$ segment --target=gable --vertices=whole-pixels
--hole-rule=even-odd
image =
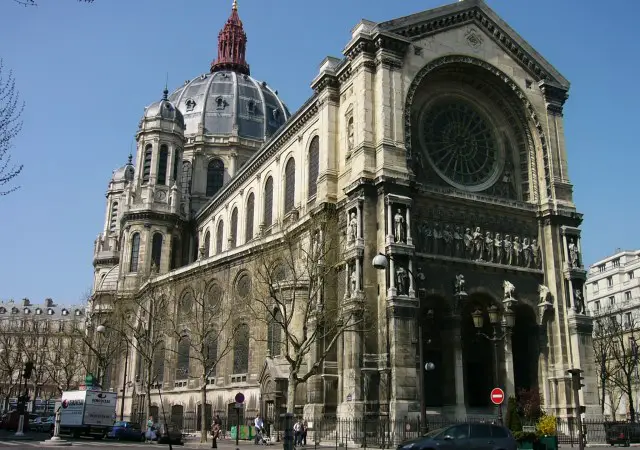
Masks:
[[[381,23],[376,26],[378,30],[393,33],[415,41],[446,30],[472,24],[476,26],[515,60],[537,81],[546,80],[554,83],[568,90],[570,85],[569,81],[563,76],[514,30],[481,0],[466,0],[441,7]]]

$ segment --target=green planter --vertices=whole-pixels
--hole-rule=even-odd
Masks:
[[[558,450],[558,443],[557,436],[544,436],[539,438],[539,441],[543,450]]]
[[[516,444],[518,445],[518,449],[529,450],[533,450],[534,448],[534,442],[526,440],[522,440],[524,441],[520,441]]]

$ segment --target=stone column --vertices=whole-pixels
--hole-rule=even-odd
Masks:
[[[359,203],[358,201],[356,211],[357,209],[357,239],[362,239],[363,235],[362,233],[363,223],[361,218],[362,214],[361,212],[362,206],[360,202]]]
[[[230,177],[231,177],[235,176],[237,168],[237,159],[238,155],[237,152],[233,151],[230,154],[230,165],[229,169]]]
[[[507,399],[512,396],[516,395],[515,389],[514,376],[513,356],[512,343],[512,335],[511,330],[507,330],[504,341],[504,352],[505,378],[504,382],[505,394]]]
[[[358,292],[362,291],[361,284],[361,262],[360,257],[357,257],[355,261],[356,282],[356,292],[351,294],[353,295]]]
[[[461,325],[460,318],[453,318],[452,327],[453,357],[455,381],[455,397],[456,401],[455,410],[455,415],[457,419],[462,420],[466,418],[465,382],[464,377],[464,363],[462,346]]]
[[[337,411],[338,417],[342,419],[357,418],[361,418],[364,411],[364,405],[361,391],[362,344],[363,339],[362,332],[357,329],[353,328],[349,331],[346,331],[343,335],[344,348],[341,355],[342,363],[341,377],[343,386],[342,397],[338,399],[338,406]],[[344,320],[354,323],[360,318],[362,313],[360,304],[351,300],[347,300],[343,309]]]
[[[347,262],[345,266],[345,283],[346,283],[345,287],[344,298],[347,299],[350,295],[351,294],[350,289],[350,264]]]
[[[562,247],[563,263],[563,267],[570,267],[570,258],[568,250],[568,243],[566,233],[562,232]]]
[[[392,297],[396,296],[397,291],[395,285],[395,263],[393,258],[389,258],[389,288],[387,296]]]
[[[414,269],[413,262],[410,258],[408,263],[409,269],[409,276],[410,274],[409,281],[409,296],[411,297],[415,297],[415,287],[414,282],[415,284],[414,275],[415,274]]]
[[[394,235],[393,232],[393,221],[392,206],[391,202],[387,202],[387,234],[390,238]],[[393,239],[390,241],[393,242]]]
[[[406,244],[409,245],[413,245],[411,234],[411,224],[410,211],[410,207],[408,204],[406,207],[406,213],[405,217],[406,225]]]

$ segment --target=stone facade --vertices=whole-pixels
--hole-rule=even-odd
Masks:
[[[95,299],[134,296],[144,282],[164,282],[204,268],[214,278],[220,271],[239,271],[267,242],[277,242],[285,230],[303,226],[316,209],[329,204],[341,215],[337,226],[345,238],[336,296],[346,309],[358,304],[373,319],[371,330],[346,333],[339,341],[335,358],[326,359],[319,374],[301,388],[299,406],[307,405],[307,415],[361,416],[376,411],[394,418],[419,415],[419,378],[423,375],[425,405],[431,412],[457,417],[492,413],[488,396],[493,385],[503,385],[510,396],[522,388],[540,388],[546,409],[559,416],[574,416],[568,368],[584,368],[587,385],[582,392],[588,415],[597,409],[590,352],[591,321],[573,294],[583,286],[586,272],[570,253],[580,242],[581,214],[576,211],[568,178],[562,111],[570,83],[480,0],[465,0],[450,5],[382,23],[363,21],[355,27],[342,59],[326,57],[312,85],[315,94],[257,150],[235,135],[213,135],[201,127],[195,136],[181,135],[181,118],[145,114],[138,135],[138,166],[129,177],[114,178],[108,197],[125,199],[112,233],[102,234],[96,253]],[[166,190],[165,200],[148,200],[154,187],[157,147],[166,141],[178,159],[226,152],[231,147],[256,153],[241,166],[236,164],[222,188],[195,212],[183,190],[185,179],[178,176],[172,186],[155,186],[156,193]],[[286,368],[259,343],[250,347],[248,373],[233,374],[227,361],[211,387],[214,409],[224,414],[238,389],[249,398],[246,414],[262,411],[268,416],[282,411],[282,393],[286,391]],[[486,315],[491,304],[515,316],[515,324],[498,348],[498,374],[493,371],[493,349],[489,342],[477,338],[471,314],[476,310]],[[197,381],[189,380],[182,385],[166,383],[163,398],[171,405],[195,406],[198,401]],[[425,373],[418,365],[418,323],[422,324],[424,359],[436,368]],[[151,271],[153,233],[163,233],[160,263]],[[147,142],[152,143],[150,182],[141,181]],[[370,261],[382,252],[389,266],[381,272]],[[193,186],[205,182],[208,173],[193,171]],[[458,275],[465,276],[465,291],[453,289]],[[136,380],[136,363],[124,376]],[[133,254],[140,269],[131,271]],[[484,332],[492,333],[486,319]]]

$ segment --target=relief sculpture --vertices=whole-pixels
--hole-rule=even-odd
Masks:
[[[504,230],[505,232],[487,229],[479,226],[463,226],[456,224],[422,220],[417,219],[416,251],[423,253],[458,258],[481,262],[535,269],[542,269],[542,255],[537,239],[516,230]],[[403,220],[397,220],[394,231],[402,233],[404,224]],[[402,215],[400,214],[395,217],[402,219]],[[405,237],[401,233],[401,238]]]

